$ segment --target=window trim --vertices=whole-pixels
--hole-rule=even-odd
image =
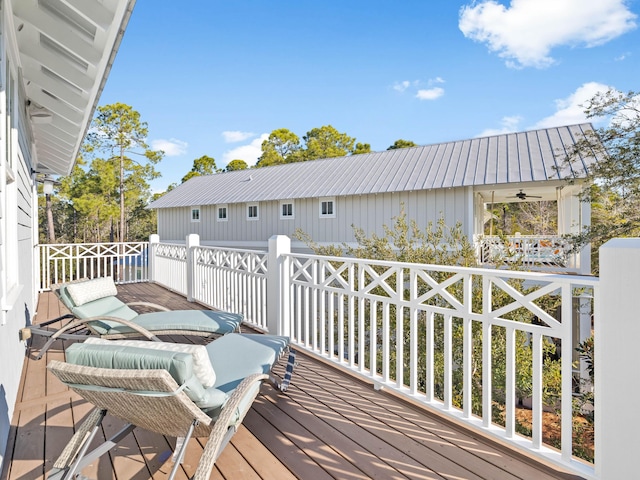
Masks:
[[[259,207],[258,203],[248,203],[247,205],[246,216],[248,221],[255,221],[259,220]],[[251,216],[251,209],[254,208],[255,207],[256,216]]]
[[[280,219],[284,220],[288,220],[295,219],[295,206],[293,201],[281,201],[280,204]],[[289,215],[285,215],[283,211],[283,207],[286,205],[290,205],[291,207],[291,214]]]
[[[199,223],[201,220],[201,208],[199,207],[191,207],[190,219],[192,223]],[[197,218],[195,218],[194,213],[197,212]]]
[[[227,222],[229,213],[228,206],[227,204],[221,204],[216,207],[216,220],[219,222]],[[224,218],[220,217],[220,210],[222,210],[223,208],[225,212],[225,214]]]
[[[335,197],[320,197],[318,205],[319,205],[319,218],[336,218],[336,204]],[[332,209],[331,207],[332,213],[323,213],[323,203],[327,203],[331,201]]]

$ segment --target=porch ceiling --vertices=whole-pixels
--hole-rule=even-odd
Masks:
[[[562,181],[550,181],[542,183],[538,182],[509,184],[505,185],[484,186],[481,188],[476,188],[475,192],[481,194],[485,203],[514,203],[540,201],[556,201],[558,198],[558,191],[562,189],[566,195],[568,190],[572,190],[576,194],[583,188],[579,181],[571,186]],[[520,193],[524,194],[524,198],[520,198]]]
[[[15,35],[19,67],[22,73],[24,91],[26,95],[26,113],[31,124],[36,154],[35,167],[39,172],[63,175],[70,173],[108,75],[125,28],[136,0],[12,0],[8,35]]]

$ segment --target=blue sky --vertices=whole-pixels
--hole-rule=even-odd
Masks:
[[[305,0],[201,1],[138,0],[99,105],[120,102],[131,105],[148,125],[150,145],[166,152],[159,168],[163,177],[151,183],[154,191],[163,191],[190,170],[194,159],[204,155],[215,157],[218,168],[239,157],[252,166],[260,154],[260,145],[272,130],[285,127],[301,137],[309,130],[329,124],[375,150],[384,150],[399,138],[427,144],[585,121],[580,105],[598,91],[611,87],[623,91],[640,91],[640,0],[514,0],[510,1],[418,0],[392,2],[385,0],[350,0],[314,2]]]

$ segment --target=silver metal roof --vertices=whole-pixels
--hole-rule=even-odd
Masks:
[[[561,165],[569,148],[589,130],[593,130],[592,124],[580,124],[415,147],[245,170],[192,178],[150,204],[150,208],[165,208],[278,200],[368,194],[470,186],[492,185],[561,180],[570,175],[579,176]],[[596,159],[584,158],[577,171],[584,171]]]

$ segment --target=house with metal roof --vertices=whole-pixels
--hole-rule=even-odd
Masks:
[[[538,259],[538,264],[584,271],[589,266],[588,251],[583,252],[582,258],[568,258],[568,248],[558,243],[563,234],[578,232],[590,224],[590,206],[577,197],[585,185],[580,180],[595,158],[581,158],[582,164],[569,168],[562,162],[569,149],[593,127],[589,124],[579,124],[394,150],[245,170],[192,178],[152,203],[150,207],[158,212],[158,234],[163,241],[183,243],[187,234],[198,234],[202,244],[244,248],[264,248],[270,236],[278,234],[291,236],[298,228],[307,233],[319,244],[355,242],[353,226],[361,228],[368,234],[384,235],[383,225],[391,225],[401,209],[422,228],[442,217],[450,227],[460,222],[466,235],[475,240],[484,238],[486,207],[491,203],[549,200],[558,203],[558,235],[552,239],[520,239],[516,245],[525,260]],[[571,186],[566,180],[567,176],[576,179]],[[294,242],[294,249],[305,247]]]

